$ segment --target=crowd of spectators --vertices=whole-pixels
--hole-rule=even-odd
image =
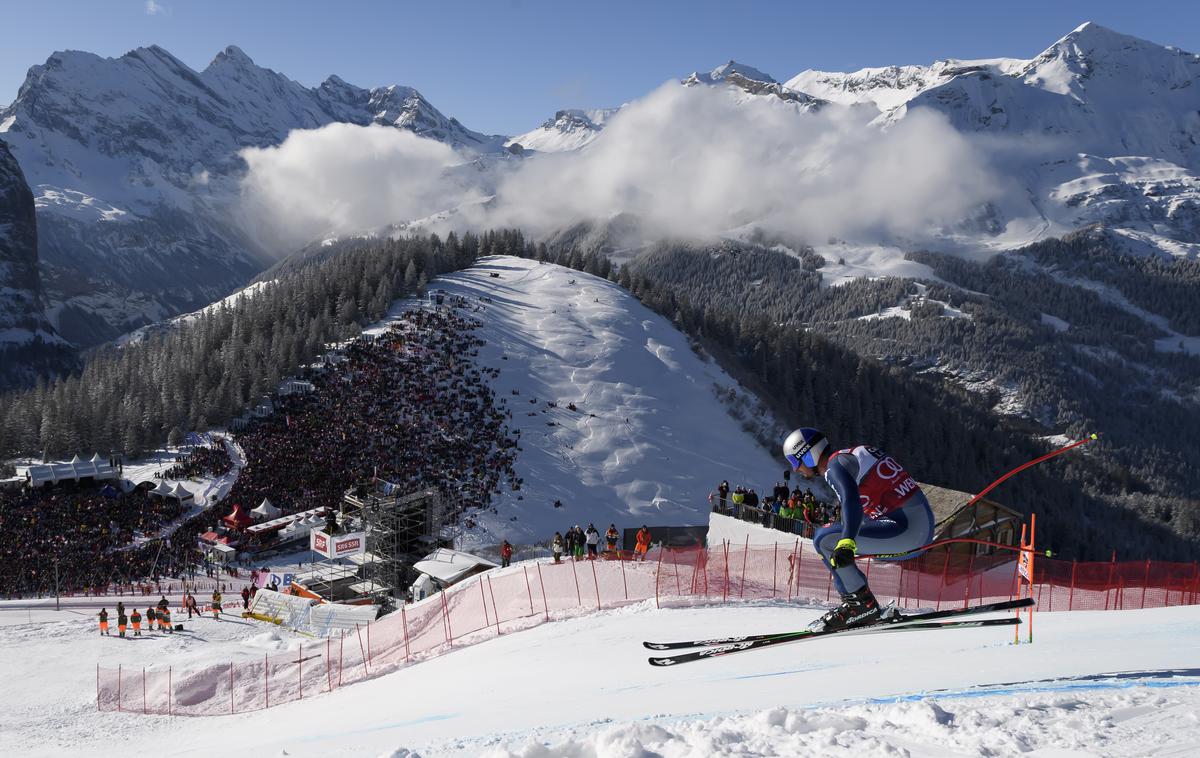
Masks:
[[[762,496],[753,488],[747,488],[740,484],[731,490],[728,481],[722,481],[709,499],[713,511],[789,533],[811,538],[817,529],[835,520],[839,514],[837,509],[831,504],[818,499],[810,490],[802,489],[798,484],[789,490],[786,477],[791,472],[785,472],[785,479],[776,483],[770,494]]]
[[[492,494],[522,486],[512,467],[518,440],[507,436],[507,398],[497,399],[486,381],[500,370],[474,367],[472,360],[484,342],[473,333],[481,323],[460,308],[408,310],[382,335],[356,338],[337,353],[329,366],[312,377],[314,391],[278,398],[272,415],[254,420],[236,436],[247,460],[224,503],[222,514],[238,503],[248,510],[267,498],[286,515],[319,507],[338,507],[346,490],[354,484],[377,479],[391,483],[400,493],[435,487],[443,493],[452,523],[470,509],[489,505]],[[186,529],[193,534],[215,524],[216,514],[209,514]]]
[[[113,583],[138,585],[146,577],[167,576],[182,568],[184,557],[170,550],[159,550],[161,542],[142,538],[154,536],[184,512],[178,500],[149,495],[142,487],[126,493],[113,484],[61,482],[44,488],[0,491],[0,596],[15,597],[54,595],[56,587],[60,593],[95,593]]]
[[[216,441],[206,446],[197,446],[186,453],[182,453],[176,456],[174,465],[165,471],[164,478],[174,480],[182,480],[197,477],[208,477],[217,478],[229,472],[233,464],[222,442]]]

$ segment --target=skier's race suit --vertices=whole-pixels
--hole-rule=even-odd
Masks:
[[[854,563],[834,570],[829,561],[840,539],[854,539],[860,555],[882,555],[906,553],[931,542],[935,522],[929,503],[916,482],[895,459],[878,449],[870,446],[858,446],[836,452],[830,458],[824,477],[839,497],[841,509],[841,525],[826,526],[815,533],[813,541],[825,564],[833,574],[839,592],[844,595],[858,591],[867,584],[866,578]],[[904,554],[900,560],[914,557],[920,553]]]

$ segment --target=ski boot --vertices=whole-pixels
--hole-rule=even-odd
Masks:
[[[842,603],[809,625],[809,629],[815,632],[828,632],[855,627],[871,625],[882,621],[882,612],[878,602],[869,588],[865,586],[855,592],[842,595]]]

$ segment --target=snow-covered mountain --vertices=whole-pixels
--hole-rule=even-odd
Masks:
[[[48,322],[43,312],[42,287],[37,254],[38,242],[34,198],[23,173],[5,142],[0,141],[0,389],[24,383],[39,372],[55,373],[71,363],[72,350]]]
[[[561,152],[580,149],[595,139],[601,132],[605,124],[621,108],[601,108],[597,109],[568,109],[560,110],[551,118],[542,123],[538,128],[512,138],[506,142],[506,146],[520,145],[522,149],[543,152]]]
[[[824,105],[825,101],[779,83],[771,76],[753,67],[731,60],[707,72],[693,72],[680,81],[685,86],[709,85],[714,86],[727,86],[743,92],[748,96],[773,96],[785,102],[795,104],[800,112],[815,111]]]
[[[64,335],[84,346],[107,340],[136,326],[205,305],[241,285],[265,266],[265,241],[251,239],[231,218],[243,166],[238,150],[280,144],[293,129],[310,129],[337,122],[385,125],[409,130],[472,154],[500,151],[505,138],[477,133],[441,113],[412,88],[397,86],[362,89],[333,76],[311,89],[257,64],[236,47],[225,48],[203,71],[194,71],[159,46],[140,48],[114,59],[73,51],[54,53],[44,64],[32,67],[13,104],[0,111],[0,130],[24,170],[37,202],[42,265],[49,317]]]

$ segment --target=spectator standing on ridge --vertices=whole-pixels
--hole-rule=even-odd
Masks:
[[[578,525],[575,526],[574,558],[576,561],[584,559],[586,537],[582,528]]]
[[[617,551],[616,545],[619,538],[619,534],[615,527],[615,523],[610,525],[605,534],[606,550],[610,558],[616,555]]]
[[[507,540],[503,540],[500,552],[501,562],[501,567],[507,567],[510,565],[513,552],[513,547]]]
[[[141,623],[142,617],[137,608],[135,606],[130,616],[134,636],[141,636]]]
[[[585,534],[585,540],[587,548],[587,556],[588,560],[595,560],[598,556],[598,547],[600,539],[600,535],[594,524],[590,523]]]
[[[249,607],[250,595],[250,591],[248,585],[241,590],[241,595],[243,602],[243,609],[247,611]]]
[[[569,527],[565,534],[565,552],[568,558],[573,558],[575,551],[575,531],[574,527]]]
[[[173,634],[174,629],[171,620],[170,608],[163,608],[158,611],[157,616],[160,620],[160,623],[167,633]]]
[[[155,628],[155,613],[152,606],[147,608],[145,616],[147,625],[147,630],[152,632]]]
[[[126,637],[127,622],[129,620],[124,612],[119,612],[117,619],[118,628],[120,637]]]
[[[636,535],[635,554],[636,560],[645,561],[649,549],[651,537],[650,532],[647,526],[643,525]]]
[[[551,546],[555,564],[560,563],[562,554],[564,551],[564,540],[562,536],[559,532],[556,532],[552,541]]]
[[[99,617],[99,627],[101,635],[109,635],[108,626],[108,614],[106,608],[102,608],[98,615]]]
[[[719,504],[719,508],[723,513],[727,507],[727,500],[730,488],[727,480],[723,480],[717,488]]]

